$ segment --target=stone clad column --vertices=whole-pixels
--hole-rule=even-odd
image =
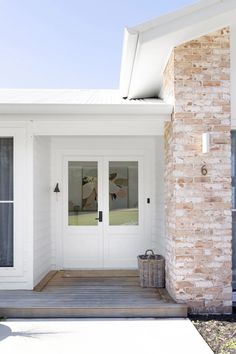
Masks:
[[[231,286],[232,268],[231,244],[232,238],[231,205],[231,144],[230,131],[231,127],[230,110],[230,33],[229,28],[225,28],[182,45],[174,49],[165,71],[162,94],[165,101],[174,103],[174,110],[171,122],[166,123],[165,130],[165,150],[166,240],[167,244],[166,257],[167,289],[177,302],[186,302],[189,306],[190,312],[228,313],[232,312],[232,290]],[[211,143],[210,152],[206,154],[202,153],[201,139],[203,132],[210,132]],[[205,177],[201,173],[201,168],[205,164],[209,173]]]

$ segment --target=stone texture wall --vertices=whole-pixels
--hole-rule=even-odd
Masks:
[[[162,94],[166,101],[174,103],[174,111],[171,122],[166,123],[165,130],[165,152],[166,168],[165,172],[166,192],[166,229],[167,247],[166,260],[167,288],[174,299],[179,302],[187,302],[191,313],[230,313],[232,309],[231,266],[231,246],[232,234],[231,211],[231,146],[230,131],[231,127],[230,116],[230,32],[228,27],[218,31],[182,45],[174,49],[165,72]],[[201,140],[202,132],[210,132],[211,142],[210,153],[202,154]],[[209,173],[202,177],[201,166],[206,164]]]

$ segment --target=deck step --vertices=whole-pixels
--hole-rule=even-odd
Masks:
[[[21,318],[180,318],[187,317],[187,306],[175,302],[164,288],[141,288],[138,275],[136,270],[63,270],[53,274],[49,274],[39,285],[38,292],[27,290],[4,290],[0,291],[0,317]]]
[[[0,308],[0,313],[2,317],[13,318],[183,318],[187,317],[187,307],[183,305],[167,305],[165,306],[158,306],[154,308],[86,308],[64,308],[60,307],[41,308],[34,307],[20,308]]]

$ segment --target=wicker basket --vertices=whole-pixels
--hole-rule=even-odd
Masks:
[[[164,257],[160,255],[154,254],[153,250],[146,250],[145,255],[139,255],[138,258],[138,263],[140,278],[140,283],[141,287],[152,287],[161,288],[165,287],[165,262]]]

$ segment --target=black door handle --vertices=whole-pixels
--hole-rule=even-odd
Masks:
[[[104,221],[103,220],[103,212],[101,211],[99,211],[99,217],[94,219],[97,220],[100,222]]]

